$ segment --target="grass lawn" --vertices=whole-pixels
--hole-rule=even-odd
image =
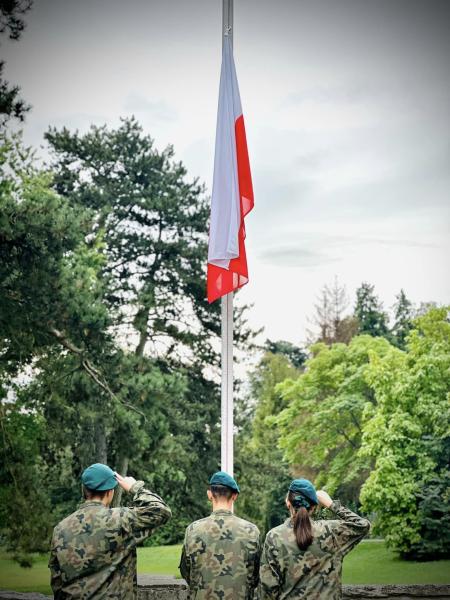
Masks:
[[[450,560],[423,562],[402,561],[391,551],[387,549],[383,541],[363,541],[345,558],[343,568],[343,583],[350,584],[450,584]]]
[[[450,583],[450,560],[420,563],[401,561],[390,551],[386,548],[383,542],[369,541],[360,544],[344,561],[343,582],[349,584],[390,584],[397,583],[408,584],[431,583]],[[10,589],[23,592],[30,591],[50,594],[50,588],[48,582],[49,573],[47,567],[48,556],[37,556],[36,561],[31,569],[23,569],[7,557],[6,553],[0,553],[0,589]],[[178,566],[181,546],[172,546],[138,549],[138,573],[164,574],[178,576]]]

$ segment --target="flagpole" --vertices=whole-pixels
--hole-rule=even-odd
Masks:
[[[221,342],[222,346],[221,357],[221,368],[222,372],[221,383],[221,469],[229,474],[233,476],[234,459],[233,436],[233,292],[222,297],[221,302]],[[229,38],[233,47],[233,0],[222,0],[223,4],[222,23],[222,42],[223,44],[226,36]]]

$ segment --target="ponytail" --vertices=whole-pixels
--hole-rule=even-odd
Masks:
[[[293,517],[293,527],[298,547],[302,550],[306,550],[311,544],[313,540],[312,524],[308,508],[312,506],[303,496],[299,502],[299,496],[297,496],[291,492],[289,492],[288,498],[295,511]],[[306,503],[309,507],[305,506]]]
[[[312,529],[312,525],[308,510],[304,507],[300,507],[294,515],[293,522],[293,526],[296,539],[298,547],[302,550],[306,550],[311,544],[313,540]]]

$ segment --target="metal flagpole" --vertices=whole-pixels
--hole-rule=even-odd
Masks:
[[[221,388],[221,469],[229,474],[233,476],[234,451],[233,444],[233,293],[229,293],[221,298],[221,333],[222,343],[221,366],[222,371]],[[223,4],[222,27],[222,42],[224,42],[225,36],[228,36],[233,46],[233,0],[222,0]]]

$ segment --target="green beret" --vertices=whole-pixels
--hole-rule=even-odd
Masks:
[[[235,492],[240,493],[240,489],[237,483],[234,478],[227,473],[223,471],[219,471],[212,475],[209,481],[210,485],[220,485],[225,486],[231,488]]]
[[[319,504],[319,503],[314,485],[307,479],[296,479],[291,482],[289,487],[289,491],[302,495],[308,499],[314,504]]]
[[[113,471],[109,466],[99,463],[95,463],[85,469],[81,476],[82,482],[87,489],[98,491],[107,491],[115,488],[118,484],[117,480]]]

